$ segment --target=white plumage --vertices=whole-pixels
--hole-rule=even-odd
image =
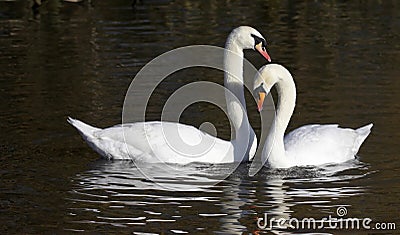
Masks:
[[[348,128],[340,128],[337,124],[325,125],[314,124],[310,125],[306,125],[296,129],[284,136],[285,131],[289,122],[295,106],[296,96],[296,90],[294,80],[290,73],[285,67],[275,64],[270,64],[261,68],[254,81],[254,88],[256,92],[269,93],[272,87],[276,86],[278,93],[278,99],[276,116],[265,144],[262,155],[264,161],[274,168],[286,168],[295,166],[318,165],[333,163],[341,163],[353,159],[358,151],[361,145],[370,133],[373,124],[369,124],[356,130]],[[259,103],[259,109],[261,109],[263,99]]]
[[[337,124],[327,125],[321,125],[315,124],[313,125],[306,125],[294,130],[285,136],[284,142],[286,153],[286,157],[293,160],[297,166],[302,165],[320,165],[328,163],[341,163],[353,159],[363,142],[369,134],[373,124],[370,124],[355,130],[348,128],[340,128]]]
[[[233,146],[231,142],[216,138],[191,126],[178,123],[164,122],[140,122],[128,124],[117,125],[109,128],[103,129],[92,127],[78,120],[69,117],[68,122],[76,128],[77,128],[84,139],[93,149],[101,155],[109,159],[133,159],[137,161],[152,162],[168,162],[185,164],[191,162],[225,163],[234,161],[228,156],[232,156]],[[208,151],[204,151],[202,155],[188,155],[189,151],[184,151],[185,154],[172,146],[174,139],[169,138],[168,133],[175,133],[176,128],[178,128],[180,137],[184,140],[187,146],[195,146],[201,141],[206,139],[210,142],[214,142],[212,146]],[[172,140],[172,144],[167,142]]]

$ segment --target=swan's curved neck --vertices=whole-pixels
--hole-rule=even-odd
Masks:
[[[231,91],[239,100],[244,107],[246,107],[244,95],[244,90],[243,85],[244,87],[243,72],[243,62],[244,56],[243,49],[235,42],[237,41],[229,37],[226,44],[225,48],[224,63],[225,70],[224,77],[224,83],[225,87]],[[229,105],[228,108],[229,110]]]
[[[293,80],[290,76],[286,79],[283,79],[276,83],[276,87],[278,95],[278,100],[275,120],[276,130],[276,134],[283,139],[285,131],[289,123],[291,117],[293,113],[295,107],[296,95],[296,88]]]
[[[278,100],[275,118],[269,133],[265,147],[270,150],[269,160],[270,164],[276,164],[279,162],[280,166],[283,166],[280,164],[285,164],[286,157],[285,152],[284,139],[284,135],[295,107],[296,95],[296,89],[295,84],[291,75],[286,73],[282,74],[278,74],[279,78],[277,83],[275,85],[278,95]]]
[[[235,130],[237,134],[241,129],[241,127],[243,131],[248,131],[248,128],[251,128],[248,121],[244,93],[243,68],[243,59],[244,57],[243,48],[238,45],[237,42],[233,36],[229,36],[227,42],[226,41],[224,60],[225,73],[224,74],[224,84],[227,89],[231,92],[231,95],[226,92],[225,93],[228,114],[232,123],[232,125],[239,128]],[[236,134],[236,139],[238,142],[241,135]],[[237,98],[235,99],[232,98],[232,93]]]

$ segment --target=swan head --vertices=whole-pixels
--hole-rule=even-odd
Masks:
[[[266,49],[267,44],[265,38],[255,29],[249,26],[240,26],[232,31],[229,37],[228,43],[230,42],[234,42],[238,44],[242,49],[252,49],[257,51],[266,59],[271,63],[271,59]]]
[[[269,64],[265,65],[259,69],[257,74],[255,75],[253,89],[253,93],[257,100],[257,107],[259,112],[262,110],[265,97],[270,91],[273,86],[277,83],[286,78],[291,76],[290,72],[283,66],[278,64]]]

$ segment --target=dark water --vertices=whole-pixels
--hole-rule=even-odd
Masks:
[[[283,218],[325,217],[335,215],[338,206],[345,206],[350,217],[370,218],[375,222],[395,222],[399,228],[400,169],[399,152],[400,131],[399,112],[400,68],[400,7],[398,1],[313,1],[303,2],[281,1],[181,1],[151,0],[138,1],[133,10],[130,1],[94,1],[77,4],[48,0],[37,11],[32,11],[30,1],[0,1],[0,130],[1,167],[0,172],[0,233],[32,233],[84,231],[90,233],[227,233],[259,233],[256,222],[264,213]],[[70,115],[100,127],[106,127],[121,122],[121,111],[125,93],[134,75],[151,59],[174,48],[195,44],[223,45],[228,32],[239,25],[252,25],[264,34],[269,44],[269,52],[275,62],[283,63],[294,75],[298,91],[297,105],[289,129],[310,123],[338,123],[342,126],[355,128],[371,122],[375,124],[372,133],[360,149],[359,160],[342,165],[323,168],[297,168],[286,170],[263,169],[254,177],[247,176],[248,166],[243,164],[226,180],[212,187],[193,187],[189,184],[179,186],[188,191],[170,191],[157,188],[155,184],[146,180],[132,163],[103,161],[85,144],[75,130],[66,123],[66,117]],[[191,81],[206,80],[222,83],[222,73],[205,70],[178,74],[159,86],[158,95],[150,101],[148,120],[159,120],[162,102],[178,87]],[[230,136],[226,129],[227,118],[214,106],[200,104],[189,107],[183,114],[181,122],[197,125],[206,120],[216,124],[220,137]],[[202,181],[210,180],[210,175],[198,173],[209,166],[186,166],[187,177]],[[259,68],[264,62],[257,53],[247,52],[245,56]],[[352,230],[322,230],[318,232],[355,234],[380,231]],[[260,133],[257,113],[249,111],[253,127]],[[223,166],[212,166],[214,172],[224,171]],[[254,110],[255,104],[249,103],[249,110]],[[398,233],[399,229],[382,233]],[[149,166],[157,173],[157,166]]]

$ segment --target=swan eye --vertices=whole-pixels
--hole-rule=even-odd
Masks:
[[[255,42],[255,46],[261,43],[263,51],[264,50],[266,50],[266,43],[265,39],[264,39],[253,34],[250,35],[254,38]]]
[[[258,98],[259,94],[262,93],[267,93],[265,89],[264,88],[264,83],[261,83],[258,87],[253,90],[254,96]]]

